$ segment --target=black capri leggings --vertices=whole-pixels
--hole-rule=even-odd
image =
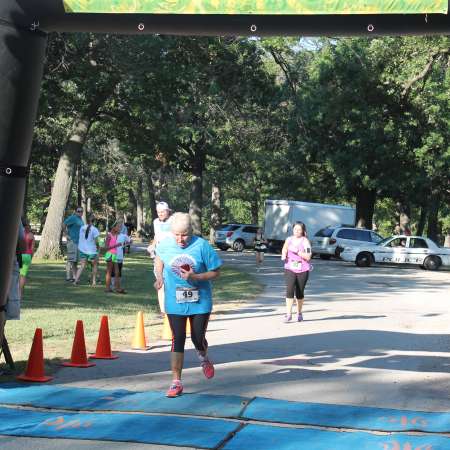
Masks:
[[[299,300],[304,299],[304,291],[309,275],[309,271],[299,273],[295,273],[289,270],[285,269],[286,289],[286,298],[294,298],[294,290],[295,292],[295,297]]]
[[[197,314],[189,316],[185,316],[172,314],[167,314],[172,333],[172,352],[184,353],[184,350],[186,338],[186,331],[187,319],[189,319],[191,328],[191,339],[197,351],[206,351],[208,346],[205,336],[210,315],[210,313],[205,314]]]

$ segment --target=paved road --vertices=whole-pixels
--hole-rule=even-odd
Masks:
[[[221,252],[225,263],[250,273],[266,287],[262,294],[236,311],[216,311],[215,320],[211,321],[208,334],[211,356],[216,364],[217,377],[209,381],[204,380],[191,345],[186,355],[185,386],[186,391],[271,397],[291,400],[402,408],[436,411],[450,409],[450,333],[450,272],[436,272],[388,267],[358,268],[345,262],[315,260],[308,287],[304,312],[305,322],[283,324],[284,284],[280,259],[275,255],[267,257],[265,266],[260,273],[256,273],[253,253]],[[103,388],[124,388],[132,390],[165,390],[170,379],[168,371],[168,342],[156,342],[154,351],[147,354],[122,353],[120,361],[99,361],[96,367],[88,370],[60,369],[55,382]]]
[[[259,396],[299,401],[345,404],[432,411],[450,411],[450,307],[450,271],[429,272],[414,268],[376,267],[361,269],[345,262],[316,260],[307,288],[304,312],[305,322],[283,324],[284,285],[281,262],[278,255],[269,255],[261,272],[256,274],[253,253],[221,252],[226,264],[248,272],[266,286],[263,293],[237,310],[216,312],[215,319],[210,322],[208,336],[211,356],[216,366],[216,377],[206,382],[198,366],[192,345],[188,345],[184,383],[186,392]],[[97,361],[97,367],[85,370],[63,368],[57,374],[54,382],[83,387],[120,388],[131,390],[165,390],[171,377],[168,371],[169,349],[168,342],[160,341],[149,354],[121,353],[119,361]],[[155,448],[130,444],[129,450]]]

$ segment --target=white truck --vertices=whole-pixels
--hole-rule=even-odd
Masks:
[[[287,200],[266,200],[265,205],[264,232],[264,236],[268,243],[269,247],[280,250],[286,238],[292,234],[292,227],[297,220],[305,223],[309,239],[311,239],[319,230],[328,226],[355,226],[356,211],[355,207],[336,205]]]

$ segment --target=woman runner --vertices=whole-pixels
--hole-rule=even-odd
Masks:
[[[214,376],[214,367],[207,355],[208,345],[205,335],[212,307],[212,281],[219,276],[222,262],[208,242],[201,237],[193,236],[190,215],[183,213],[177,213],[172,216],[171,230],[173,234],[159,243],[156,247],[155,269],[156,281],[154,285],[157,290],[164,286],[165,296],[165,310],[168,318],[172,333],[171,367],[172,373],[172,382],[167,392],[167,397],[178,397],[183,391],[181,377],[183,366],[187,319],[191,323],[191,338],[197,352],[205,377],[209,379]]]
[[[310,261],[312,256],[311,245],[307,238],[306,227],[303,222],[296,222],[293,228],[293,235],[286,240],[283,247],[281,259],[285,261],[286,299],[286,314],[284,320],[285,324],[292,320],[292,308],[294,300],[294,293],[296,293],[297,313],[297,322],[303,321],[302,309],[304,300],[304,292],[305,286],[308,280],[309,274],[311,267]]]

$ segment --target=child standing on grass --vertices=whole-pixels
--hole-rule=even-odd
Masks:
[[[118,272],[118,276],[120,280],[119,283],[123,282],[122,274],[122,270],[124,258],[124,251],[126,247],[130,248],[129,247],[132,241],[130,237],[127,233],[119,233],[117,239],[117,243],[122,245],[116,248]],[[114,266],[111,275],[111,286],[113,289],[116,285],[116,272]],[[119,226],[122,227],[122,225]]]
[[[111,287],[111,283],[112,273],[114,269],[115,279],[114,287],[116,293],[124,294],[127,292],[121,288],[121,281],[119,268],[117,254],[117,249],[123,245],[118,239],[120,234],[121,222],[116,222],[111,229],[107,236],[105,244],[106,250],[105,256],[105,260],[107,264],[106,277],[105,281],[106,287],[105,292],[109,293],[114,291]]]

